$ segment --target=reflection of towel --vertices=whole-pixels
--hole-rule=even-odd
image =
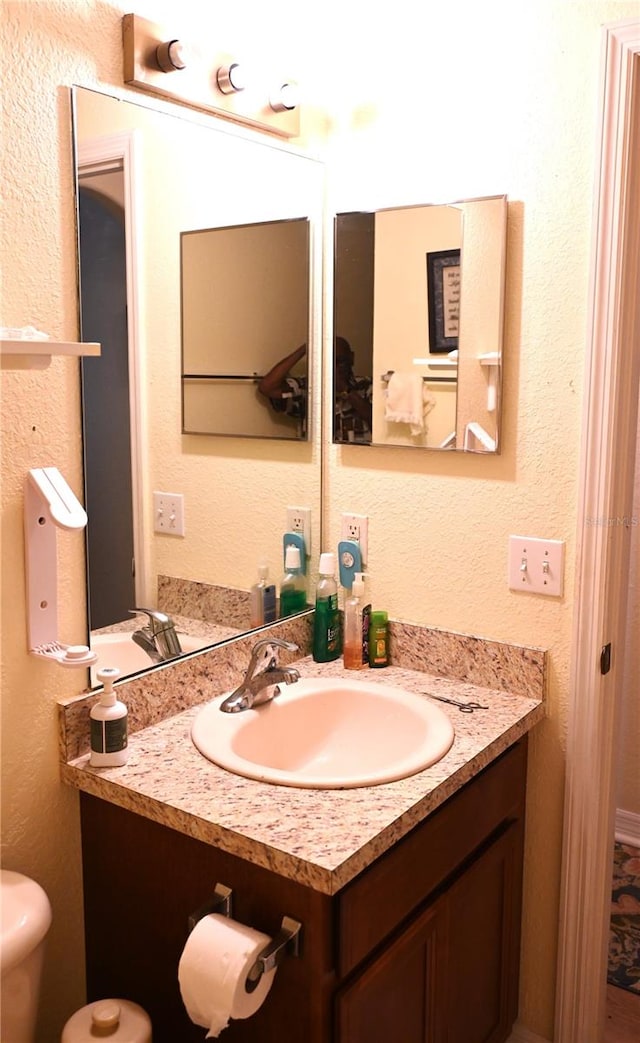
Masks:
[[[435,405],[435,398],[428,390],[421,374],[393,372],[389,378],[385,410],[385,420],[389,422],[409,424],[412,436],[422,434],[425,430],[425,416]]]

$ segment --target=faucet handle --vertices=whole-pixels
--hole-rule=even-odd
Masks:
[[[173,621],[168,614],[158,610],[141,607],[128,610],[130,614],[136,615],[141,613],[147,615],[149,626],[154,634],[159,630],[164,628],[168,625],[173,625]]]
[[[253,646],[250,661],[247,670],[246,678],[249,679],[254,676],[260,664],[263,670],[269,669],[273,667],[277,664],[277,655],[275,649],[280,648],[289,651],[297,651],[300,647],[292,642],[286,641],[276,638],[266,638],[259,641]]]

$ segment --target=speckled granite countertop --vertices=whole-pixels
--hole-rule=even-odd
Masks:
[[[432,767],[403,780],[377,786],[342,790],[314,790],[270,785],[235,776],[207,761],[196,749],[190,739],[190,727],[201,706],[193,706],[130,734],[130,757],[125,767],[106,769],[90,769],[87,754],[62,763],[62,777],[70,785],[331,895],[339,890],[542,719],[545,713],[541,689],[539,698],[434,675],[398,666],[358,673],[343,670],[341,663],[318,665],[308,656],[296,662],[302,676],[346,676],[402,686],[414,692],[440,694],[463,700],[476,700],[489,707],[466,715],[453,706],[438,703],[451,716],[455,729],[455,742],[445,757]],[[229,690],[222,685],[213,695]]]

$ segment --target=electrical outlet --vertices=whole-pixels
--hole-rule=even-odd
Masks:
[[[341,538],[349,540],[354,540],[358,542],[361,550],[363,569],[368,561],[368,516],[349,513],[343,513],[341,516]]]
[[[311,508],[307,507],[287,507],[287,531],[301,534],[304,538],[306,555],[311,556]]]
[[[554,596],[562,596],[563,588],[564,541],[516,536],[509,536],[509,589]]]
[[[184,498],[182,494],[161,492],[153,492],[154,514],[154,532],[184,537],[185,533],[184,514]]]

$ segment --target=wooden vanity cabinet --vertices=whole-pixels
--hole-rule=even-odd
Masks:
[[[526,761],[526,738],[515,744],[336,895],[324,894],[91,796],[81,795],[88,998],[125,997],[140,1003],[152,1018],[154,1043],[188,1043],[205,1038],[205,1030],[191,1024],[180,998],[176,969],[186,940],[188,915],[208,898],[217,880],[234,889],[234,917],[272,935],[285,913],[304,924],[301,957],[285,959],[263,1006],[251,1019],[231,1021],[222,1038],[234,1043],[358,1043],[502,1043],[508,1038],[517,1010]]]

